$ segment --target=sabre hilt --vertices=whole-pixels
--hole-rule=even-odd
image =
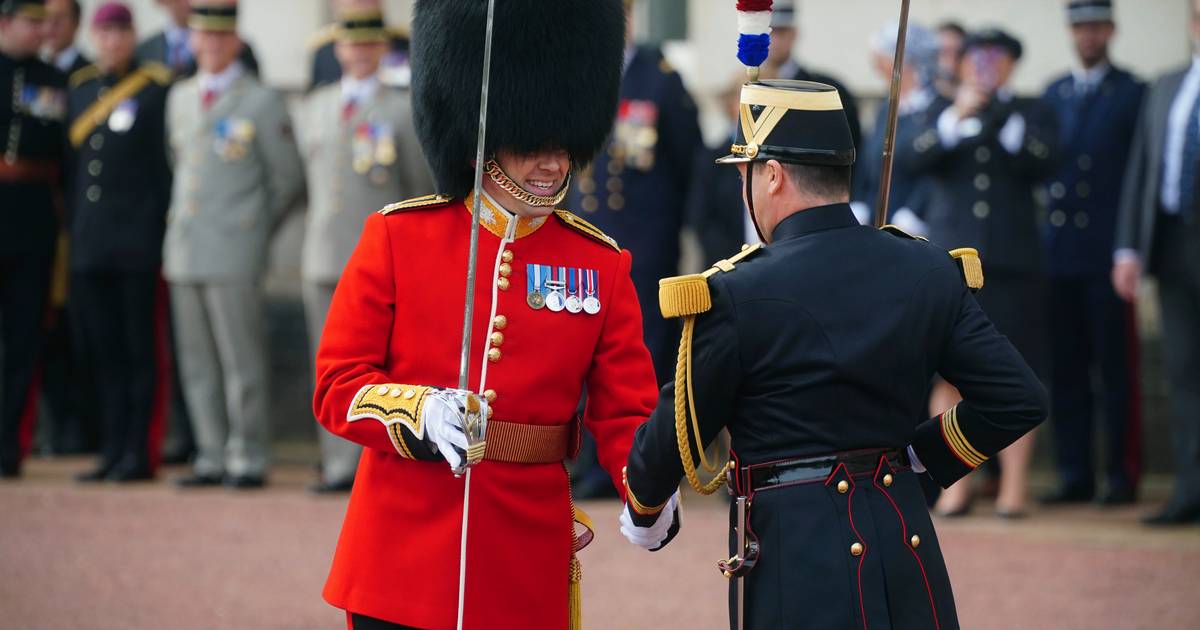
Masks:
[[[479,463],[484,457],[486,450],[485,434],[486,430],[486,421],[478,395],[472,394],[466,397],[466,406],[463,417],[463,432],[467,440],[467,448],[461,465],[451,470],[456,477],[464,475],[467,469]]]

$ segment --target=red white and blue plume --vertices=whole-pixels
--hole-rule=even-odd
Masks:
[[[770,43],[770,28],[773,0],[737,0],[736,6],[739,35],[738,46],[738,58],[747,68],[747,75],[750,81],[756,81],[759,73],[759,67],[767,59]]]

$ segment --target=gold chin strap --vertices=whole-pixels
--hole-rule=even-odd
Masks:
[[[537,207],[556,206],[562,202],[566,195],[569,188],[570,178],[569,173],[558,193],[552,196],[538,196],[527,191],[506,175],[496,160],[492,159],[486,162],[485,171],[492,181],[503,190],[516,199],[528,205]]]

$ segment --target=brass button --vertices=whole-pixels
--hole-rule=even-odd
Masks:
[[[514,258],[514,253],[510,250],[505,250],[501,256],[502,262],[507,263],[511,263]]]
[[[506,277],[510,276],[512,272],[512,268],[510,264],[506,263],[501,263],[498,269],[498,272],[501,277]]]
[[[990,213],[990,205],[985,201],[977,201],[972,208],[973,215],[978,219],[982,220],[987,218]]]
[[[494,410],[490,405],[487,409],[486,415],[489,420],[491,419],[494,414]]]
[[[501,351],[497,348],[491,348],[488,352],[488,358],[489,362],[495,363],[502,359],[502,355]]]
[[[850,552],[852,556],[861,556],[864,552],[864,546],[860,543],[857,542],[852,544],[850,548]]]
[[[1051,224],[1056,227],[1060,227],[1064,225],[1066,221],[1066,214],[1064,211],[1056,209],[1050,213],[1049,219]]]
[[[845,480],[840,480],[837,485],[837,491],[843,494],[849,491],[849,483]]]
[[[94,150],[99,150],[103,147],[104,141],[104,137],[98,133],[91,136],[89,143],[90,147]]]
[[[509,290],[510,285],[510,281],[504,277],[500,277],[497,281],[497,286],[500,290],[505,291]]]
[[[89,162],[88,167],[88,174],[94,177],[99,176],[102,171],[103,164],[100,160],[94,159]]]
[[[978,163],[987,163],[991,158],[991,152],[989,148],[985,146],[981,146],[976,149],[975,154],[975,158]]]
[[[1090,156],[1085,154],[1079,156],[1078,161],[1078,165],[1079,169],[1083,171],[1089,171],[1092,167],[1092,160]]]
[[[989,189],[991,184],[990,177],[984,173],[979,173],[974,179],[974,187],[980,191],[985,191]]]
[[[1091,189],[1090,185],[1086,182],[1078,182],[1076,186],[1076,193],[1079,198],[1084,199],[1088,198],[1091,193]]]
[[[890,487],[894,480],[893,475],[889,473],[884,475],[882,480],[885,487]]]
[[[921,540],[919,535],[913,535],[909,541],[912,548],[916,549],[920,544]]]
[[[86,196],[89,201],[94,203],[100,201],[102,191],[99,185],[93,185],[89,186],[86,192]]]
[[[412,389],[408,389],[408,390],[404,392],[403,397],[406,399],[411,399],[415,397],[416,395],[416,391]]]
[[[376,393],[381,396],[388,394],[389,388],[385,385],[381,385],[376,388]]]
[[[624,196],[618,193],[609,194],[608,201],[608,207],[612,210],[617,211],[622,210],[625,206]]]
[[[492,346],[499,346],[503,345],[504,341],[504,337],[503,333],[499,332],[494,332],[490,335],[489,339]]]
[[[400,388],[392,388],[389,395],[393,398],[398,398],[401,396],[402,392]]]
[[[606,182],[606,188],[609,193],[618,193],[622,192],[623,186],[623,182],[620,177],[612,176]]]
[[[598,199],[592,195],[585,195],[581,201],[581,206],[584,211],[591,213],[593,213],[597,211],[599,207]]]
[[[488,389],[483,392],[483,396],[489,404],[494,402],[497,397],[497,392],[493,389]]]
[[[493,328],[496,330],[504,330],[507,326],[507,320],[506,316],[502,315],[496,315],[493,320]]]
[[[1076,227],[1080,229],[1084,229],[1088,226],[1090,221],[1089,216],[1086,212],[1081,212],[1074,214],[1074,223]]]
[[[1054,182],[1050,187],[1049,191],[1052,197],[1056,199],[1061,199],[1065,196],[1066,192],[1065,185],[1061,182]]]

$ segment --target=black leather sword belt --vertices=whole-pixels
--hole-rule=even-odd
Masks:
[[[875,473],[881,457],[886,457],[894,470],[907,470],[911,468],[906,449],[900,448],[859,450],[812,457],[777,461],[746,466],[744,478],[749,481],[749,494],[775,486],[791,485],[826,480],[840,464],[845,467],[850,476]]]

